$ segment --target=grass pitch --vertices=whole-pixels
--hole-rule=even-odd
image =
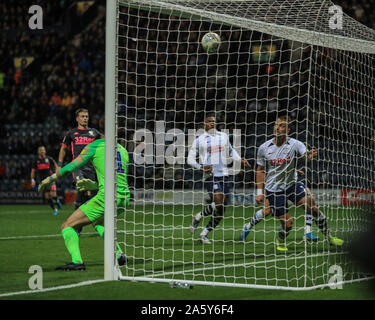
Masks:
[[[223,222],[210,235],[213,244],[203,246],[196,241],[199,231],[207,224],[209,217],[202,221],[195,235],[191,234],[188,229],[193,212],[198,212],[202,206],[182,206],[139,206],[128,209],[118,222],[118,239],[129,259],[128,265],[121,268],[123,276],[144,276],[162,279],[179,279],[215,282],[233,282],[244,285],[297,286],[312,286],[327,282],[329,278],[329,268],[335,264],[343,267],[344,277],[351,277],[353,269],[342,249],[333,248],[322,240],[317,243],[306,243],[303,238],[304,217],[301,210],[293,208],[294,230],[288,238],[289,251],[285,254],[280,254],[276,251],[274,242],[279,222],[272,217],[268,217],[256,226],[244,243],[239,241],[239,235],[244,223],[253,215],[254,208],[228,207]],[[326,289],[300,292],[196,285],[192,290],[171,289],[167,283],[151,283],[122,281],[94,283],[90,285],[30,294],[29,281],[33,274],[28,272],[31,266],[38,265],[43,269],[43,289],[103,279],[103,241],[91,226],[87,226],[80,238],[80,248],[87,270],[80,272],[67,272],[55,271],[55,267],[70,261],[60,231],[60,224],[74,211],[72,206],[64,206],[59,215],[53,216],[49,206],[0,206],[0,299],[147,299],[167,300],[212,299],[239,300],[244,299],[374,299],[368,281],[351,284],[345,284],[342,289]],[[347,238],[350,209],[331,208],[325,212],[329,219],[331,228],[335,235]],[[24,291],[24,294],[8,295]],[[321,236],[315,228],[314,232]]]

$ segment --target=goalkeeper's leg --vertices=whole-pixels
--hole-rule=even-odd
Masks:
[[[56,270],[85,270],[85,268],[81,254],[79,246],[79,238],[74,228],[86,225],[92,223],[89,219],[81,209],[76,209],[73,213],[61,226],[62,234],[66,248],[71,256],[72,262],[64,266],[57,267]]]
[[[82,205],[92,198],[97,194],[97,191],[78,191],[77,194],[76,199],[74,203],[75,209],[77,209]],[[77,233],[79,237],[80,235],[83,227],[81,226],[79,227],[77,227],[76,231]],[[93,226],[94,228],[94,223]]]
[[[76,229],[103,219],[104,215],[104,197],[97,195],[91,199],[76,210],[73,213],[62,225],[62,234],[66,247],[72,258],[72,262],[67,265],[59,267],[56,269],[65,270],[84,270],[85,268],[80,252],[79,247],[79,238],[76,232]]]
[[[118,263],[121,266],[126,264],[127,262],[127,258],[123,251],[122,250],[119,244],[116,241],[116,255]],[[105,231],[104,227],[103,222],[99,222],[101,223],[95,223],[93,224],[94,228],[98,233],[103,240],[104,238],[104,231]]]

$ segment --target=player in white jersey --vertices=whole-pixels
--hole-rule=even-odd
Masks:
[[[259,204],[265,204],[265,211],[269,210],[280,219],[281,225],[278,235],[277,244],[277,250],[282,251],[287,251],[285,240],[292,228],[293,221],[288,209],[288,200],[300,207],[304,207],[307,213],[314,217],[319,229],[331,244],[341,246],[344,241],[336,237],[331,236],[328,227],[327,219],[316,204],[313,196],[311,192],[307,192],[305,185],[298,181],[298,176],[296,168],[298,158],[302,157],[306,157],[311,160],[317,156],[317,149],[307,150],[304,144],[298,140],[288,137],[289,129],[287,116],[278,117],[274,126],[274,138],[267,141],[260,146],[258,150],[256,174],[256,183],[257,189],[256,202]],[[240,238],[244,239],[249,232],[249,224],[246,224]],[[252,219],[257,219],[262,218],[256,216]]]
[[[269,202],[266,198],[265,201],[264,208],[257,210],[254,215],[249,222],[245,224],[243,229],[240,235],[240,240],[245,241],[250,231],[254,226],[260,222],[267,216],[271,214],[271,210],[269,204]],[[304,237],[309,241],[315,242],[319,240],[319,237],[313,234],[311,230],[313,217],[311,213],[306,212],[305,223],[305,233]],[[307,187],[305,187],[305,192],[313,197],[311,190]],[[304,172],[301,170],[296,170],[299,175],[304,175]]]
[[[251,167],[247,160],[242,159],[232,146],[226,133],[220,132],[216,130],[215,116],[209,116],[205,118],[204,133],[195,139],[189,152],[187,161],[189,165],[201,170],[209,176],[205,181],[205,185],[208,192],[212,194],[213,202],[207,206],[200,212],[194,216],[190,228],[191,232],[194,233],[203,217],[211,215],[211,219],[198,237],[199,241],[204,244],[211,243],[207,236],[220,222],[224,218],[225,206],[227,203],[227,196],[230,190],[229,172],[227,162],[228,156],[244,165],[246,167]],[[195,160],[199,157],[199,163]]]

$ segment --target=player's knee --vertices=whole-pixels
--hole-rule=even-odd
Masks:
[[[66,221],[62,223],[61,226],[61,231],[69,227],[69,226]]]
[[[307,196],[306,199],[306,206],[307,204],[308,208],[311,208],[315,206],[315,201],[313,197],[311,196]]]
[[[316,207],[314,197],[310,196],[306,196],[299,201],[298,205],[304,209],[305,210],[312,210],[312,209],[315,205]]]
[[[268,216],[271,212],[271,210],[268,206],[267,208],[264,208],[264,216]]]
[[[67,228],[74,227],[75,227],[75,225],[69,222],[69,219],[67,220],[66,221],[62,223],[61,227],[61,231]]]
[[[292,217],[287,217],[285,221],[285,230],[288,232],[292,229],[293,225],[293,221]]]
[[[292,219],[291,221],[286,223],[285,228],[286,232],[290,232],[292,230],[293,224]]]
[[[221,194],[215,194],[214,197],[214,201],[216,205],[217,206],[224,205],[224,196]]]

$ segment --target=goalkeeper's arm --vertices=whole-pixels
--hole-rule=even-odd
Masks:
[[[97,190],[98,188],[98,183],[90,179],[79,179],[76,184],[78,191],[82,191]]]
[[[55,173],[45,179],[39,184],[38,191],[42,192],[48,189],[54,182],[63,177],[67,176],[86,164],[92,157],[93,153],[94,155],[94,150],[90,150],[93,148],[90,148],[90,144],[84,148],[79,156],[71,162],[59,170]]]

